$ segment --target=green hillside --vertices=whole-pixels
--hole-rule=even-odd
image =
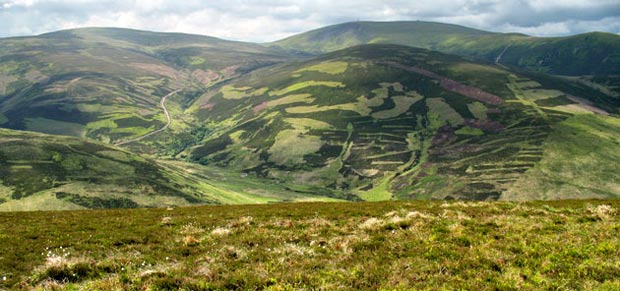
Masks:
[[[84,137],[110,143],[123,141],[138,137],[164,126],[166,119],[159,106],[160,98],[175,90],[182,89],[166,101],[170,110],[178,112],[206,87],[239,74],[286,59],[286,54],[255,44],[227,41],[210,37],[182,34],[160,33],[124,29],[102,28],[88,28],[56,32],[38,36],[0,39],[0,127]],[[170,127],[172,131],[181,132],[192,122],[179,114]]]
[[[194,193],[184,193],[181,186],[161,167],[150,161],[131,153],[104,145],[72,138],[0,129],[0,210],[76,209],[85,208],[122,208],[144,206],[182,205],[193,203],[214,203],[215,201]]]
[[[485,60],[547,73],[563,75],[620,75],[620,36],[608,33],[589,33],[566,37],[544,38],[511,33],[506,34],[487,32],[460,26],[440,23],[415,21],[413,22],[356,22],[334,25],[303,33],[272,43],[273,46],[316,54],[329,52],[357,45],[378,43],[385,44],[398,44],[423,48]]]
[[[0,290],[484,290],[620,290],[620,35],[595,32],[566,37],[544,38],[482,31],[455,25],[417,21],[413,22],[356,22],[330,26],[267,44],[246,43],[196,35],[107,28],[72,29],[28,37],[0,38]],[[4,8],[30,9],[32,4],[0,4],[0,16]],[[157,4],[141,12],[160,16]],[[289,14],[289,7],[278,6],[273,12]],[[231,13],[253,13],[247,6]]]
[[[335,200],[325,197],[291,191],[287,185],[275,185],[250,178],[240,177],[238,174],[170,161],[156,161],[147,159],[127,151],[100,143],[92,142],[70,137],[48,135],[37,133],[0,129],[0,211],[31,210],[55,210],[101,208],[122,208],[175,206],[195,204],[218,204],[261,203],[287,201],[324,201]]]
[[[359,290],[618,290],[620,286],[620,240],[618,233],[620,200],[591,201],[513,202],[444,202],[440,201],[361,203],[288,203],[272,205],[183,207],[169,210],[163,209],[106,210],[49,212],[0,213],[0,289],[21,290]]]
[[[362,22],[328,27],[279,42],[281,48],[193,35],[106,28],[75,29],[30,37],[0,39],[0,127],[52,134],[42,135],[20,131],[3,131],[1,182],[0,209],[6,210],[162,206],[200,203],[227,204],[327,200],[442,199],[505,200],[618,197],[620,176],[617,171],[620,103],[620,79],[615,75],[554,76],[543,68],[506,66],[517,45],[507,48],[499,64],[473,58],[496,55],[488,49],[504,40],[560,42],[580,38],[585,55],[605,55],[616,38],[600,34],[541,40],[521,35],[490,33],[457,26],[422,22],[372,23]],[[593,70],[607,74],[607,63],[589,59]],[[470,56],[465,57],[412,47],[418,45]],[[316,56],[289,51],[294,48],[313,52],[334,51]],[[397,40],[407,45],[385,44]]]
[[[309,61],[290,63],[257,71],[219,86],[189,107],[188,112],[209,127],[210,136],[187,152],[191,161],[235,170],[253,176],[295,184],[319,186],[338,196],[367,200],[410,199],[546,199],[564,197],[617,197],[620,178],[613,169],[620,158],[615,150],[620,136],[619,119],[607,115],[619,113],[619,100],[578,83],[544,75],[515,73],[502,67],[474,63],[461,58],[421,49],[392,45],[366,45],[339,51]],[[597,145],[599,150],[590,152],[592,145]]]

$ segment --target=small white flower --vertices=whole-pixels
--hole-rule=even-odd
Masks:
[[[121,271],[125,271],[125,268],[123,267],[122,266]]]
[[[6,276],[4,276],[2,277],[3,281],[6,281],[7,277],[6,279]]]
[[[169,260],[169,257],[164,258],[167,260]]]

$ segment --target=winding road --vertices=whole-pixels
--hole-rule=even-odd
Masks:
[[[153,131],[142,136],[129,140],[118,142],[114,144],[117,146],[119,146],[138,141],[158,133],[163,131],[169,127],[171,123],[171,118],[169,113],[165,106],[165,102],[167,98],[181,91],[183,89],[178,89],[169,93],[161,98],[160,102],[160,106],[163,110],[167,120],[166,124],[161,128]]]

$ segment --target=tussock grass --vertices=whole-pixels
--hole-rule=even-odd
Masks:
[[[439,289],[490,290],[614,290],[620,288],[620,275],[619,200],[596,201],[514,202],[440,202],[312,203],[235,206],[210,206],[168,209],[0,213],[0,279],[0,288],[31,290],[340,290],[435,290]]]

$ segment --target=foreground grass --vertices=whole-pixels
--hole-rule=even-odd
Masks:
[[[12,213],[0,213],[0,289],[171,290],[313,290],[365,289],[370,290],[427,290],[450,289],[479,290],[538,290],[542,289],[577,290],[618,290],[620,286],[620,218],[617,212],[620,200],[518,203],[504,202],[391,202],[369,203],[309,203],[243,206],[211,206],[186,208]]]

